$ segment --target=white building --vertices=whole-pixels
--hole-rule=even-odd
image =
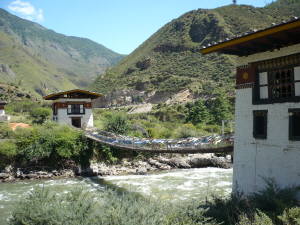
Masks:
[[[71,125],[75,127],[84,129],[93,127],[92,99],[96,99],[102,95],[97,93],[76,89],[73,90],[62,92],[51,94],[43,98],[46,100],[53,100],[52,108],[53,110],[53,120],[61,124]]]
[[[281,187],[300,186],[300,21],[297,17],[291,20],[280,24],[223,42],[204,48],[200,51],[204,54],[216,52],[238,56],[237,62],[235,120],[234,167],[233,190],[248,194],[262,190],[266,184],[265,179],[272,179]]]
[[[4,101],[0,101],[0,121],[6,121],[10,120],[10,116],[6,115],[5,112],[5,105],[8,104]]]

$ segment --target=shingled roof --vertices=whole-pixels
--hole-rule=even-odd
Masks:
[[[69,97],[73,95],[83,96],[87,96],[92,99],[94,99],[102,96],[102,94],[97,93],[88,91],[86,90],[75,89],[73,90],[65,91],[51,94],[43,97],[46,100],[54,100],[60,98],[65,98],[66,96]]]
[[[201,52],[203,54],[207,54],[211,53],[216,52],[233,55],[244,56],[260,52],[277,49],[287,46],[300,43],[300,19],[297,17],[293,17],[288,21],[283,21],[279,24],[274,23],[269,27],[264,29],[258,30],[253,29],[248,32],[232,37],[234,38],[219,41],[218,43],[214,42],[202,47]]]

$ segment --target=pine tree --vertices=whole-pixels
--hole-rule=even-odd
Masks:
[[[213,117],[213,122],[216,124],[221,124],[222,120],[230,120],[233,118],[232,107],[228,99],[225,94],[220,94],[213,100],[211,105],[210,108],[210,112]]]
[[[207,123],[210,119],[209,111],[208,110],[204,103],[204,101],[200,99],[201,100],[197,100],[194,104],[188,104],[187,107],[188,109],[187,122],[190,122],[194,124],[203,123]]]

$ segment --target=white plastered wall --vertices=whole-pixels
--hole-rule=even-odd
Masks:
[[[289,141],[289,117],[288,110],[294,108],[300,108],[300,103],[279,103],[260,105],[252,105],[252,88],[236,89],[236,96],[235,119],[236,120],[235,139],[233,187],[234,192],[241,192],[247,195],[261,190],[265,187],[266,183],[264,179],[272,179],[281,187],[300,185],[300,141]],[[253,110],[268,110],[267,139],[261,140],[253,138]],[[300,52],[300,45],[295,45],[275,52],[271,52],[256,54],[252,56],[241,58],[240,65],[247,64],[251,62],[267,59],[275,58]]]
[[[94,126],[93,121],[93,116],[92,109],[86,108],[85,110],[85,114],[73,115],[68,115],[67,112],[67,108],[59,108],[57,111],[57,115],[53,117],[56,118],[56,121],[61,124],[72,125],[72,119],[73,117],[77,117],[81,118],[81,127],[84,128],[91,128]],[[55,101],[58,102],[91,102],[91,99],[59,99]]]

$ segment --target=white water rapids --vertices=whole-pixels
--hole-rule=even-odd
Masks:
[[[111,176],[95,178],[75,178],[51,180],[28,181],[12,183],[0,183],[0,224],[6,224],[7,219],[10,215],[14,205],[23,199],[33,190],[38,187],[44,187],[55,191],[58,193],[66,193],[75,188],[80,187],[87,191],[105,191],[105,187],[116,186],[124,189],[128,191],[137,192],[145,196],[168,201],[181,201],[194,199],[203,200],[212,196],[225,196],[231,194],[232,178],[232,169],[206,168],[199,169],[175,170],[147,175],[137,175]]]

